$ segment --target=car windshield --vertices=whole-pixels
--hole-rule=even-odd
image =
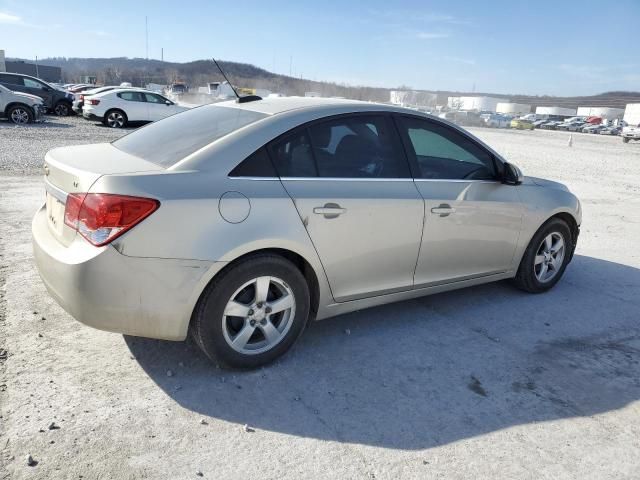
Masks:
[[[202,107],[198,107],[154,123],[133,132],[113,142],[113,146],[125,152],[164,167],[168,168],[192,153],[214,141],[227,135],[238,129],[267,117],[267,114],[242,109],[208,105]]]

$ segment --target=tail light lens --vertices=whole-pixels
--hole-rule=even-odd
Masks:
[[[79,99],[80,101],[84,101],[84,97],[86,96],[83,95],[79,95]]]
[[[100,102],[100,100],[96,99],[89,99],[88,102],[90,105],[98,105]]]
[[[65,208],[65,224],[76,230],[93,245],[98,246],[106,245],[130,229],[157,210],[160,204],[158,200],[146,198],[112,194],[92,193],[73,193],[68,195]]]

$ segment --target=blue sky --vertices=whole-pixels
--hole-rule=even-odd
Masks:
[[[640,0],[595,1],[591,0],[379,1],[354,2],[327,0],[319,2],[173,0],[168,2],[110,0],[71,4],[44,0],[0,0],[0,45],[9,57],[40,58],[51,56],[78,57],[145,57],[145,14],[149,20],[149,57],[159,58],[163,46],[165,61],[186,61],[210,57],[250,63],[278,73],[289,74],[291,60],[293,75],[318,80],[390,87],[405,85],[422,89],[472,90],[489,92],[564,95],[587,95],[613,90],[640,90],[640,52],[637,41],[640,18]]]

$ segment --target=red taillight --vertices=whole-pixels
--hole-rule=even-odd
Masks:
[[[89,99],[88,102],[90,105],[98,105],[100,102],[100,100],[96,99]]]
[[[158,200],[146,198],[111,194],[89,193],[73,193],[68,195],[65,208],[65,224],[76,230],[91,243],[96,246],[104,246],[133,227],[155,211],[160,205]]]
[[[79,95],[79,99],[80,101],[84,101],[84,99],[85,95]]]

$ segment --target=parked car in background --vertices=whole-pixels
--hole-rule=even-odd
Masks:
[[[72,108],[73,94],[56,88],[40,79],[26,75],[12,73],[0,72],[0,84],[13,91],[25,93],[37,96],[43,99],[43,103],[48,110],[59,116],[64,116],[72,114]]]
[[[511,278],[524,292],[541,293],[550,290],[561,278],[575,251],[582,214],[579,200],[561,183],[523,176],[519,169],[464,129],[416,111],[388,105],[334,99],[294,97],[204,105],[144,127],[111,143],[56,148],[45,155],[46,204],[36,213],[32,223],[34,257],[41,277],[52,296],[77,320],[97,328],[131,335],[181,341],[189,334],[214,363],[239,368],[255,368],[272,361],[290,349],[310,321],[452,289]],[[539,298],[528,303],[549,302],[554,298]]]
[[[539,128],[544,124],[549,122],[549,120],[545,119],[541,119],[539,120],[533,121],[533,124],[534,128]]]
[[[589,126],[590,124],[586,122],[580,121],[575,121],[577,122],[572,122],[569,124],[565,126],[564,130],[572,132],[580,132],[585,126]]]
[[[112,128],[122,128],[133,122],[154,122],[188,109],[178,105],[158,93],[137,89],[114,89],[87,97],[83,109],[83,117],[90,120],[97,120]]]
[[[606,127],[599,131],[599,134],[604,135],[620,135],[622,131],[622,127],[618,126],[608,126],[610,127]]]
[[[602,130],[607,127],[606,126],[601,124],[584,124],[581,129],[582,133],[586,133],[597,134]]]
[[[511,122],[513,118],[505,115],[498,114],[491,114],[483,118],[485,126],[492,128],[509,128]]]
[[[555,120],[551,121],[548,121],[544,123],[541,124],[539,128],[547,130],[554,130],[556,129],[558,125],[562,124],[563,122]]]
[[[533,122],[528,120],[525,120],[521,118],[519,118],[511,120],[510,125],[511,128],[522,130],[533,130],[534,128]]]
[[[18,125],[22,125],[34,122],[38,122],[42,120],[42,116],[45,111],[43,100],[37,96],[19,92],[15,92],[0,84],[0,118],[6,118],[11,122]]]
[[[78,114],[82,114],[82,109],[84,105],[85,98],[89,96],[94,95],[112,90],[118,89],[122,88],[119,86],[105,86],[92,89],[85,90],[80,93],[74,95],[74,100],[72,106],[73,111]],[[131,87],[131,89],[136,89],[135,87]],[[143,88],[138,90],[144,90]]]
[[[640,140],[640,123],[636,126],[627,126],[623,127],[621,134],[623,142],[627,143],[632,140],[636,141]]]

